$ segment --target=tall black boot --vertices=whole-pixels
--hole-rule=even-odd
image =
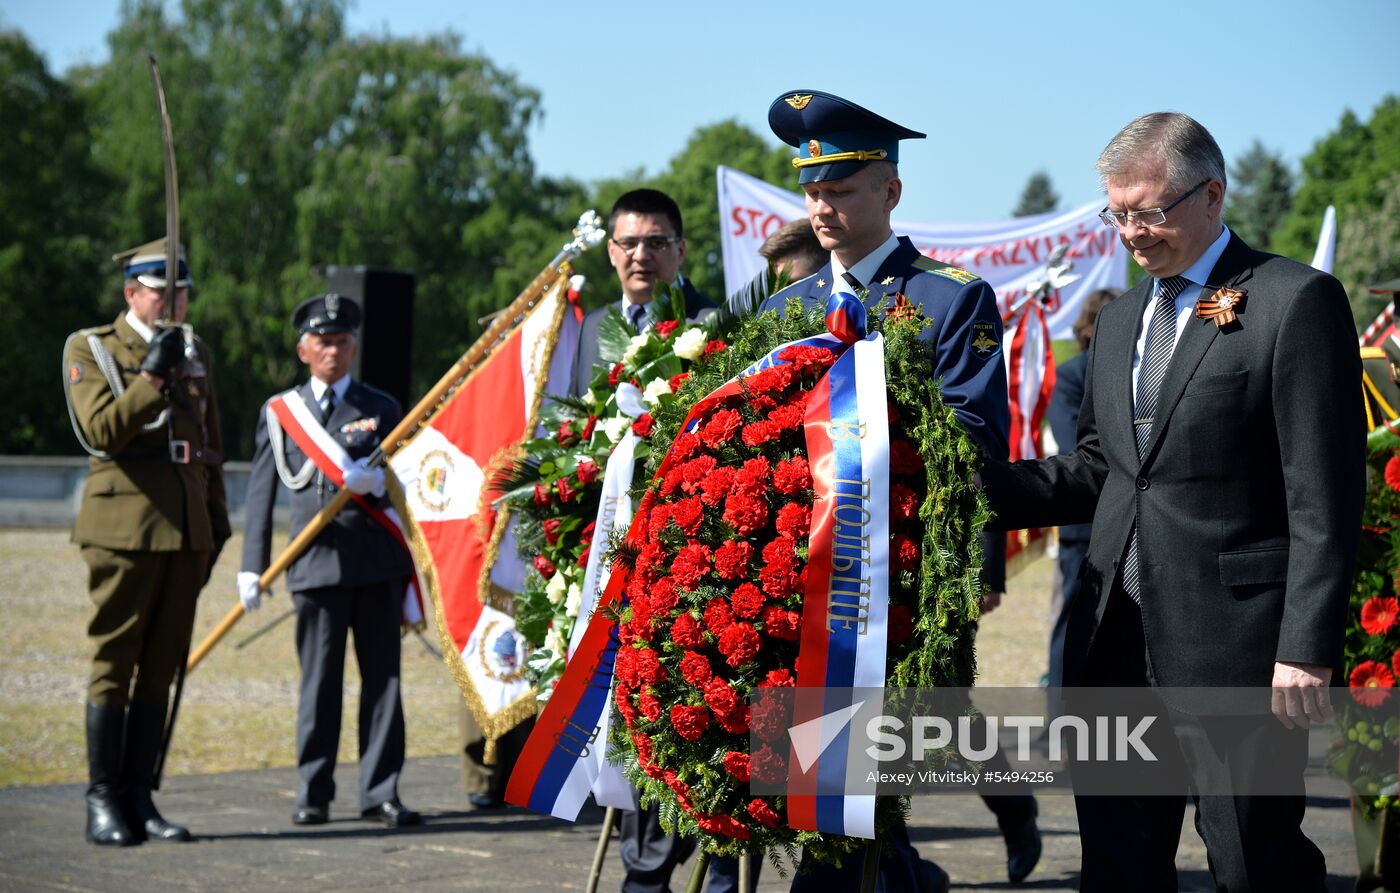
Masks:
[[[87,814],[86,839],[93,844],[108,846],[129,846],[138,842],[126,822],[121,807],[121,777],[120,773],[125,712],[122,707],[87,703],[85,719],[90,785],[86,793]]]
[[[187,828],[167,821],[156,809],[151,796],[155,764],[162,749],[165,726],[165,710],[133,701],[128,711],[126,735],[126,799],[134,831],[145,839],[182,842],[193,840]]]

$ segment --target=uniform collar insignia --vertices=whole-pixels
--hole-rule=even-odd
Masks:
[[[885,279],[881,280],[881,285],[888,286],[894,283],[894,276],[887,276]]]
[[[818,288],[824,288],[826,285],[826,280],[823,278],[819,278],[816,283]]]

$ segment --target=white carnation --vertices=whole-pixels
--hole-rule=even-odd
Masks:
[[[545,590],[547,596],[551,604],[557,606],[563,602],[566,591],[566,583],[562,573],[555,573],[549,580],[546,585]]]
[[[622,359],[623,364],[627,365],[632,363],[642,348],[647,344],[651,337],[649,334],[644,332],[634,336],[630,340],[628,346],[624,352]]]
[[[645,402],[654,407],[660,405],[660,397],[663,395],[668,395],[672,393],[668,380],[659,377],[653,379],[647,384],[642,397]]]
[[[675,339],[673,347],[674,353],[680,358],[691,361],[698,359],[703,353],[705,346],[708,342],[704,329],[697,327],[687,329]]]

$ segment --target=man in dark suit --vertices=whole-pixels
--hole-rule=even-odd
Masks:
[[[360,815],[394,827],[419,824],[421,817],[398,801],[397,785],[404,759],[404,722],[399,688],[401,608],[405,581],[413,572],[406,549],[357,500],[344,507],[289,568],[287,580],[297,612],[296,642],[302,674],[297,734],[297,760],[301,781],[292,818],[297,825],[325,824],[335,792],[334,771],[339,741],[347,633],[352,630],[362,683],[359,715]],[[329,293],[303,302],[293,314],[293,325],[301,332],[296,353],[312,374],[310,381],[295,391],[315,422],[356,463],[343,470],[345,486],[373,509],[386,506],[383,470],[365,468],[365,460],[401,419],[401,409],[391,396],[349,377],[361,312],[354,300]],[[295,442],[268,406],[259,418],[247,494],[244,554],[237,585],[245,611],[259,607],[258,576],[270,563],[272,509],[279,480],[290,492],[293,538],[335,494],[337,488]]]
[[[1102,217],[1150,277],[1101,312],[1091,347],[1076,449],[1067,455],[1014,464],[988,463],[981,477],[1000,524],[1010,529],[1093,520],[1081,598],[1071,607],[1064,668],[1069,684],[1271,687],[1273,714],[1204,746],[1188,725],[1175,738],[1192,771],[1244,777],[1261,753],[1260,740],[1276,728],[1305,726],[1328,713],[1328,686],[1339,668],[1364,487],[1364,448],[1356,335],[1346,295],[1333,276],[1252,249],[1220,223],[1227,177],[1220,149],[1202,125],[1179,113],[1154,113],[1132,121],[1104,148],[1097,165],[1109,198]],[[1268,744],[1270,756],[1287,761],[1299,784],[1291,796],[1196,796],[1196,821],[1219,889],[1321,891],[1326,877],[1323,856],[1301,831],[1306,738],[1301,729]],[[1176,890],[1175,855],[1186,797],[1079,797],[1083,890]]]
[[[1083,400],[1088,351],[1097,317],[1103,306],[1121,294],[1121,289],[1103,288],[1086,297],[1072,329],[1080,352],[1056,368],[1055,386],[1045,414],[1060,453],[1070,452],[1074,447],[1081,404]],[[1058,536],[1058,586],[1052,596],[1051,621],[1047,682],[1050,687],[1062,687],[1064,637],[1069,605],[1080,590],[1080,571],[1087,552],[1092,527],[1089,523],[1060,525]]]
[[[571,388],[571,394],[579,395],[588,390],[599,355],[598,330],[609,310],[616,310],[639,333],[655,322],[653,311],[657,288],[678,285],[684,293],[686,318],[694,319],[715,308],[715,304],[696,290],[680,273],[686,254],[682,215],[674,200],[664,193],[653,189],[636,189],[623,194],[614,204],[609,216],[607,250],[622,290],[622,300],[593,310],[582,320]]]
[[[933,321],[922,336],[934,344],[935,375],[941,380],[942,396],[974,442],[991,457],[1007,457],[1010,413],[1001,347],[1002,325],[992,287],[976,275],[923,256],[908,238],[893,234],[889,217],[903,195],[897,167],[899,140],[925,137],[839,97],[817,91],[786,92],[770,105],[769,125],[781,140],[800,149],[795,161],[812,229],[829,256],[819,270],[770,297],[759,309],[781,311],[792,297],[823,308],[834,291],[866,293],[869,306],[883,301],[886,314],[921,315]],[[985,804],[995,813],[1008,848],[1008,875],[1013,882],[1021,882],[1035,866],[1042,851],[1034,798],[1026,795],[984,797]],[[878,884],[881,890],[946,889],[950,880],[939,867],[919,859],[902,827],[882,851]],[[993,609],[1006,585],[1003,536],[983,537],[985,557],[983,610]],[[793,890],[812,890],[857,884],[860,860],[847,860],[839,870],[823,866],[794,878]]]

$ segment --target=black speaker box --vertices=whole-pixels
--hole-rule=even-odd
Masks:
[[[353,299],[362,307],[364,317],[359,334],[357,355],[351,373],[358,379],[391,394],[407,412],[416,396],[411,390],[412,351],[415,280],[412,272],[363,266],[330,266],[326,268],[327,289]]]

